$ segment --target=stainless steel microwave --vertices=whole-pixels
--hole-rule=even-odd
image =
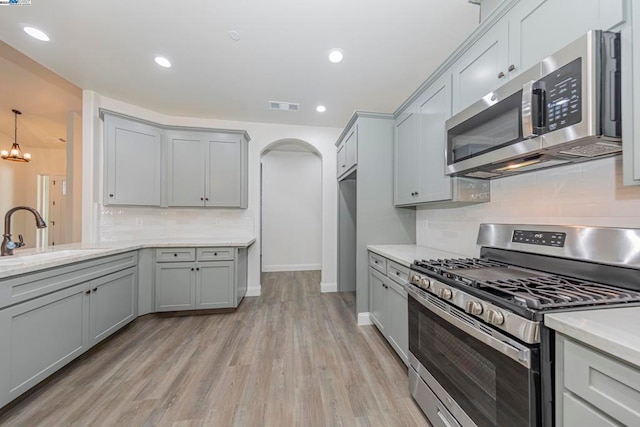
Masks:
[[[446,121],[447,134],[446,175],[488,179],[615,155],[621,153],[620,90],[620,38],[617,32],[590,31],[579,39],[517,76],[501,87]]]

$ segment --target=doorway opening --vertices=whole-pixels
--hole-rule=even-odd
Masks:
[[[312,145],[300,140],[281,140],[268,145],[261,154],[260,177],[260,257],[261,273],[291,271],[313,271],[322,269],[322,156]]]

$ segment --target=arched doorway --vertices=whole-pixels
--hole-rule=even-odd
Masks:
[[[260,273],[290,271],[322,270],[322,155],[313,145],[298,139],[278,140],[264,148],[260,155]]]

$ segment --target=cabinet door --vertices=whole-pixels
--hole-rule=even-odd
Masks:
[[[346,138],[344,143],[346,152],[346,161],[347,169],[351,168],[357,164],[358,137],[358,126],[359,125],[355,124],[348,134]]]
[[[135,269],[131,268],[94,280],[89,283],[91,291],[90,301],[89,344],[94,345],[123,327],[132,321],[137,317],[137,274]]]
[[[346,147],[344,143],[342,143],[342,144],[338,146],[337,153],[337,177],[339,177],[343,175],[347,170]]]
[[[120,205],[139,205],[160,206],[161,200],[162,131],[155,127],[122,118],[105,115],[105,139],[106,161],[105,168],[106,174],[104,203]]]
[[[408,309],[407,294],[403,287],[394,283],[387,281],[387,319],[388,339],[394,349],[405,363],[408,364]]]
[[[0,407],[29,389],[77,357],[87,349],[86,329],[89,308],[88,298],[85,294],[88,285],[84,283],[57,292],[0,310],[0,384]]]
[[[563,404],[563,411],[561,415],[561,421],[559,427],[585,426],[594,427],[620,427],[620,425],[601,413],[591,406],[568,392],[564,391],[561,397]]]
[[[452,70],[453,78],[452,86],[453,92],[453,114],[457,113],[477,101],[507,81],[508,55],[508,22],[499,22],[484,35],[466,52],[460,58],[453,66]]]
[[[421,161],[419,145],[419,124],[418,115],[414,112],[410,112],[397,118],[395,125],[394,154],[394,205],[407,205],[415,202],[419,184],[418,178],[418,172]]]
[[[429,202],[449,200],[452,198],[452,179],[445,175],[445,161],[444,156],[446,144],[446,121],[451,115],[451,96],[450,75],[447,73],[426,90],[424,102],[419,106],[420,128],[420,156],[415,156],[422,159],[423,165],[417,169],[420,175],[420,191],[417,202]]]
[[[195,309],[195,263],[168,263],[156,264],[156,311],[175,311]]]
[[[519,2],[509,14],[509,77],[512,77],[529,68],[548,56],[585,34],[588,30],[607,29],[623,21],[623,0],[529,0]]]
[[[201,134],[187,134],[181,135],[169,134],[167,138],[169,151],[168,168],[168,206],[204,206],[205,186],[206,143]]]
[[[373,322],[386,337],[386,323],[387,321],[385,317],[386,311],[386,296],[387,294],[385,282],[385,276],[374,270],[370,266],[369,271],[369,283],[370,305],[370,317]]]
[[[209,139],[208,143],[209,155],[209,166],[207,170],[207,185],[205,206],[216,207],[244,207],[242,201],[247,172],[246,153],[243,152],[245,143],[238,138],[229,140],[214,137]]]
[[[197,262],[196,305],[196,309],[222,308],[235,307],[234,290],[234,284],[235,280],[234,273],[234,261],[213,261],[209,262]]]

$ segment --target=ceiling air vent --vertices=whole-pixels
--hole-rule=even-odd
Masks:
[[[273,101],[269,101],[269,107],[271,110],[290,111],[299,111],[300,107],[300,104],[296,103],[283,102]]]

